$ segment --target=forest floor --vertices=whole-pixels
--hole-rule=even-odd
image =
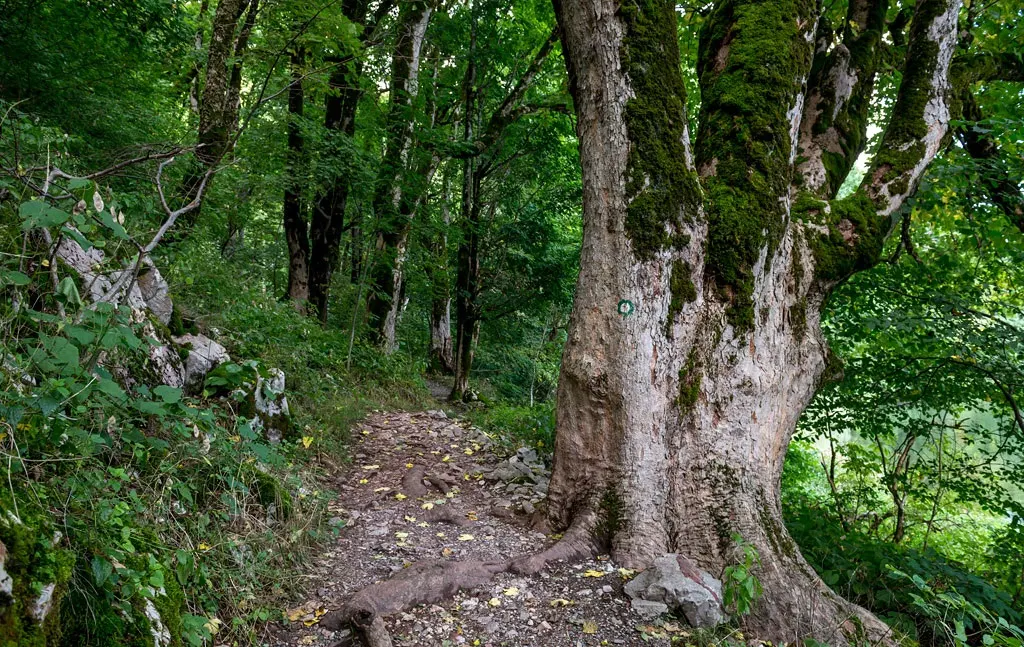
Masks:
[[[354,429],[353,464],[334,484],[339,495],[330,511],[345,523],[335,542],[310,563],[304,578],[305,601],[284,613],[289,620],[269,626],[263,642],[274,647],[296,646],[337,647],[360,644],[346,631],[334,632],[320,626],[320,620],[365,586],[386,579],[417,561],[477,559],[496,561],[540,550],[556,539],[531,529],[530,517],[547,490],[547,469],[532,450],[523,449],[511,458],[495,455],[490,438],[464,421],[447,418],[442,411],[373,413]],[[557,562],[533,577],[499,573],[488,584],[432,605],[421,605],[385,618],[395,646],[529,646],[576,647],[606,645],[664,645],[687,640],[685,625],[668,618],[647,621],[634,613],[622,588],[631,573],[620,569],[605,556],[574,563]],[[408,496],[402,492],[414,480],[424,485],[415,470],[423,472],[432,485],[424,496]]]

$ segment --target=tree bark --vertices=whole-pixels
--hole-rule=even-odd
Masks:
[[[304,104],[303,72],[304,54],[300,49],[291,54],[292,81],[288,94],[288,104],[289,120],[287,129],[288,135],[287,181],[283,202],[283,223],[287,245],[289,262],[287,296],[300,313],[306,313],[306,303],[309,298],[309,259],[310,251],[307,222],[302,201],[302,173],[305,157],[305,146],[301,126]]]
[[[422,44],[432,12],[426,2],[417,1],[404,4],[399,17],[398,33],[392,59],[388,127],[389,134],[377,182],[373,205],[378,225],[375,262],[368,293],[368,307],[370,326],[378,346],[388,353],[396,349],[396,330],[400,312],[404,278],[404,265],[412,221],[417,201],[405,185],[416,178],[404,176],[412,170],[409,165],[412,151],[415,121],[411,109],[417,93]]]
[[[801,556],[783,523],[779,491],[783,459],[798,418],[833,364],[818,324],[823,302],[836,283],[876,262],[898,211],[947,136],[948,124],[948,67],[955,41],[958,0],[922,0],[917,6],[900,93],[881,145],[860,192],[841,201],[834,198],[842,179],[809,182],[797,162],[821,143],[807,137],[807,149],[799,151],[805,97],[827,90],[813,87],[817,6],[800,0],[720,0],[706,19],[697,66],[702,93],[699,137],[691,150],[672,3],[651,0],[623,6],[613,0],[555,0],[577,118],[584,191],[584,235],[580,271],[558,388],[555,464],[549,491],[549,520],[554,529],[585,529],[608,544],[617,562],[642,569],[663,553],[682,552],[716,576],[736,558],[736,534],[757,548],[763,565],[755,572],[766,592],[745,622],[758,638],[787,642],[810,636],[831,644],[883,639],[888,629],[871,614],[832,593]]]
[[[461,402],[466,395],[478,326],[475,304],[479,274],[479,249],[478,228],[480,208],[478,200],[480,180],[476,172],[476,157],[468,157],[463,160],[462,189],[460,206],[462,234],[457,257],[457,273],[455,290],[456,312],[455,359],[454,384],[448,399]],[[475,21],[472,26],[467,69],[464,80],[464,112],[463,117],[464,141],[468,142],[473,140],[476,116],[476,76],[477,68],[475,59],[476,29]]]
[[[431,309],[429,315],[430,345],[428,355],[429,368],[432,372],[447,375],[454,375],[454,362],[451,329],[451,296],[448,259],[447,232],[451,223],[450,212],[450,186],[448,174],[444,175],[441,202],[442,223],[439,231],[433,233],[429,246],[432,260],[425,269],[431,288]]]
[[[311,219],[310,232],[311,244],[309,270],[309,302],[322,324],[327,322],[330,284],[338,265],[341,237],[345,230],[344,217],[350,189],[350,181],[346,174],[338,174],[331,180],[326,191],[316,199]],[[356,111],[362,94],[360,83],[363,61],[354,54],[337,62],[329,78],[329,90],[325,100],[325,128],[336,136],[349,137],[354,136]],[[368,4],[366,0],[345,0],[342,4],[342,13],[352,22],[360,24],[366,20]],[[368,24],[363,33],[364,39],[372,29]]]
[[[199,120],[194,169],[185,178],[182,185],[182,202],[186,204],[194,200],[208,170],[220,162],[229,151],[233,133],[237,125],[240,102],[241,77],[243,57],[259,10],[259,0],[220,0],[215,8],[210,42],[207,51],[207,63],[203,89],[198,107]],[[187,235],[199,219],[202,203],[179,220],[179,236]]]

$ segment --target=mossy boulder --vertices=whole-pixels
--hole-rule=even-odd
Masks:
[[[72,552],[61,547],[62,537],[45,514],[22,507],[16,513],[8,498],[0,501],[0,647],[42,647],[56,642],[60,634],[59,609],[68,587],[74,558]]]
[[[173,574],[165,569],[162,583],[159,587],[145,586],[126,603],[116,596],[97,591],[89,564],[82,559],[77,570],[82,586],[73,588],[62,608],[62,638],[59,643],[63,647],[91,647],[95,645],[115,645],[119,647],[182,647],[182,615],[185,608],[184,592]],[[148,561],[149,555],[135,557],[128,566],[140,571]],[[83,609],[89,609],[89,613],[83,613]]]

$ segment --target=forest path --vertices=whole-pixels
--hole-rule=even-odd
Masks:
[[[448,419],[442,411],[416,413],[394,412],[373,413],[354,429],[353,465],[338,481],[339,496],[329,511],[346,522],[335,543],[325,549],[301,576],[306,582],[305,602],[285,612],[290,621],[270,626],[264,643],[275,646],[339,647],[360,644],[345,631],[335,633],[319,625],[320,619],[365,586],[384,579],[420,560],[499,560],[535,551],[553,542],[551,538],[530,529],[528,515],[546,490],[547,476],[542,462],[528,449],[505,461],[494,453],[488,436],[463,421]],[[458,593],[454,598],[432,605],[421,605],[385,618],[395,646],[533,646],[576,647],[606,645],[668,645],[671,634],[681,635],[681,628],[670,623],[654,628],[631,611],[628,598],[622,593],[623,573],[605,557],[570,564],[559,562],[531,578],[503,572],[482,588]],[[403,494],[418,488],[428,490],[418,496]]]

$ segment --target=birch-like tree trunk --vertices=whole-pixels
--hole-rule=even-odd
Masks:
[[[396,330],[401,311],[401,298],[404,281],[404,266],[412,220],[418,203],[416,191],[408,191],[405,184],[417,181],[415,177],[405,178],[406,172],[415,175],[429,170],[425,168],[410,168],[415,124],[411,109],[418,90],[418,81],[422,46],[432,12],[426,2],[417,1],[404,4],[400,13],[397,38],[392,58],[388,124],[389,134],[378,178],[374,201],[374,209],[378,222],[375,263],[369,286],[368,303],[369,321],[379,346],[387,353],[396,349]]]
[[[428,353],[429,367],[432,372],[444,374],[454,374],[453,344],[451,330],[451,282],[449,277],[447,233],[451,224],[450,207],[451,196],[450,179],[446,170],[442,181],[441,208],[441,225],[437,231],[432,233],[428,244],[432,261],[424,268],[431,287],[431,307],[429,315],[430,345]]]
[[[830,591],[807,564],[783,524],[780,501],[780,471],[795,424],[820,383],[836,369],[819,327],[822,304],[836,283],[875,263],[904,203],[948,135],[948,70],[955,43],[959,0],[919,0],[912,20],[898,98],[863,185],[854,195],[838,200],[835,193],[865,145],[866,116],[886,8],[885,0],[852,0],[841,42],[832,42],[811,0],[717,0],[701,34],[698,68],[702,96],[697,137],[691,147],[677,42],[675,4],[660,0],[555,0],[578,121],[584,193],[584,235],[580,272],[559,384],[555,464],[549,494],[549,519],[556,528],[587,532],[608,543],[616,560],[640,569],[665,552],[684,553],[716,576],[735,558],[737,534],[757,548],[763,563],[756,573],[766,592],[747,621],[759,638],[786,642],[809,636],[834,644],[885,635],[883,623]]]

